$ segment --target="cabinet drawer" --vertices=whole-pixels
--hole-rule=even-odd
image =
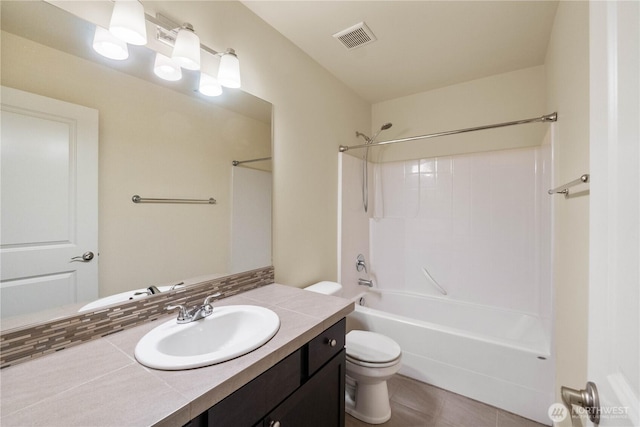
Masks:
[[[295,352],[208,410],[208,426],[226,427],[250,426],[259,422],[262,417],[297,389],[301,384],[300,374],[302,369],[302,352],[300,349]]]
[[[308,368],[307,375],[310,376],[344,348],[345,344],[346,319],[342,319],[313,339],[308,344]]]

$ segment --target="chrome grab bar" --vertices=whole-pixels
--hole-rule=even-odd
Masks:
[[[583,174],[577,179],[556,188],[548,190],[548,195],[559,194],[564,194],[566,199],[569,195],[569,188],[577,185],[585,183],[589,183],[590,179],[590,174]]]
[[[180,199],[158,198],[143,198],[138,195],[134,195],[131,200],[135,203],[173,203],[196,204],[216,204],[217,202],[214,198],[204,199]]]
[[[422,267],[422,271],[425,277],[430,280],[430,281],[438,291],[444,295],[447,295],[447,291],[433,278],[426,268]]]

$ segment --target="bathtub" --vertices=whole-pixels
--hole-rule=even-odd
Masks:
[[[391,337],[401,346],[403,353],[401,374],[471,398],[539,422],[549,425],[548,408],[554,401],[554,363],[551,350],[549,329],[540,318],[526,314],[437,297],[401,291],[379,290],[374,289],[355,297],[356,309],[347,319],[347,328],[374,331]]]

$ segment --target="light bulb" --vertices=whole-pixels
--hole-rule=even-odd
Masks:
[[[241,86],[241,82],[239,66],[239,61],[233,49],[228,49],[226,53],[222,55],[218,73],[218,80],[222,86],[233,88],[238,88]]]
[[[200,40],[193,30],[193,27],[189,24],[184,24],[182,28],[178,31],[172,55],[172,59],[180,66],[186,69],[193,70],[200,70]]]
[[[147,41],[144,7],[138,0],[118,0],[115,1],[110,23],[109,31],[117,37],[127,43],[135,45],[145,45]]]
[[[182,79],[182,72],[180,67],[170,58],[158,52],[156,53],[156,57],[154,65],[154,73],[159,77],[165,80],[170,81],[176,81]]]
[[[127,45],[125,42],[117,38],[106,29],[96,25],[96,29],[93,42],[93,49],[101,55],[114,60],[123,60],[129,57]]]
[[[205,73],[201,73],[200,78],[199,88],[199,92],[207,96],[219,96],[222,92],[222,88],[216,78],[210,75]]]

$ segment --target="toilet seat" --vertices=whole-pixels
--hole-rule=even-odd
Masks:
[[[392,361],[384,363],[375,363],[367,362],[351,358],[347,354],[346,361],[354,364],[359,366],[371,368],[384,368],[393,366],[399,363],[400,360],[400,356]]]
[[[346,336],[346,358],[351,362],[358,365],[366,367],[380,368],[392,366],[398,363],[401,356],[401,348],[395,341],[388,337],[374,332],[357,330],[352,330]]]

